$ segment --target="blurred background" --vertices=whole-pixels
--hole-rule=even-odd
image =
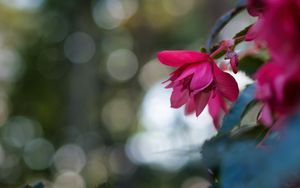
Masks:
[[[209,175],[201,161],[200,149],[202,142],[216,134],[206,110],[198,119],[193,116],[185,117],[181,110],[170,109],[169,101],[170,91],[163,88],[162,81],[166,79],[171,69],[161,65],[156,59],[156,52],[165,49],[190,49],[197,50],[204,45],[209,32],[218,17],[234,6],[234,1],[205,0],[44,0],[0,0],[0,188],[7,188],[42,182],[48,187],[61,188],[119,188],[207,188]],[[245,16],[233,21],[235,32],[247,25],[249,21]],[[229,28],[225,29],[221,36],[229,37],[234,34]],[[252,81],[243,75],[236,75],[244,78],[240,86]]]

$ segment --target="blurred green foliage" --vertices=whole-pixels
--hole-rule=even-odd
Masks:
[[[196,49],[203,45],[210,29],[215,21],[231,4],[227,2],[221,3],[217,0],[209,1],[200,1],[190,0],[184,3],[177,0],[130,0],[124,0],[122,5],[119,0],[111,1],[117,3],[110,5],[113,17],[107,17],[104,0],[75,0],[71,1],[51,0],[44,0],[40,6],[34,7],[34,3],[28,0],[26,7],[19,7],[15,5],[10,5],[9,1],[1,1],[0,8],[0,26],[1,51],[8,49],[13,52],[16,71],[10,79],[1,79],[0,85],[3,93],[9,97],[4,98],[8,108],[0,114],[2,123],[1,134],[1,144],[5,153],[0,166],[0,187],[17,187],[39,181],[43,181],[47,187],[60,181],[77,182],[76,186],[84,181],[87,187],[114,187],[173,188],[177,187],[188,188],[197,183],[201,182],[200,176],[210,178],[206,170],[199,164],[192,164],[177,172],[170,172],[154,169],[150,166],[139,166],[131,162],[124,153],[127,139],[140,129],[138,112],[146,87],[138,80],[144,65],[155,58],[156,52],[163,49],[181,49],[185,48]],[[62,172],[56,172],[58,167],[51,163],[48,168],[36,170],[23,159],[27,146],[27,140],[41,137],[45,139],[57,150],[66,144],[75,143],[85,151],[88,165],[96,150],[101,150],[102,159],[96,157],[98,166],[93,170],[84,168],[79,176],[73,173],[63,177],[59,176]],[[35,121],[40,130],[28,135],[22,130],[18,133],[6,131],[5,127],[9,127],[9,120],[17,116],[25,117]],[[133,67],[107,67],[108,60],[119,55],[111,55],[119,49],[126,49],[127,58],[131,58],[127,52],[133,53],[137,59],[136,72],[132,72]],[[117,171],[111,170],[107,161],[110,152],[119,147],[122,154],[116,157]],[[24,144],[19,147],[9,145],[7,133],[17,136],[17,141],[21,140]],[[124,168],[129,164],[131,171],[118,173],[118,169]],[[8,160],[14,161],[11,166],[2,165]],[[69,39],[73,46],[69,48],[66,44]],[[123,112],[118,109],[126,109],[126,114],[122,116]],[[68,187],[60,182],[59,187]]]

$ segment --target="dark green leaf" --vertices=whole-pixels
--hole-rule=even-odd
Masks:
[[[242,36],[246,35],[246,33],[247,33],[249,29],[252,25],[250,25],[248,26],[239,32],[233,37],[234,39]]]
[[[254,98],[255,84],[251,84],[253,85],[248,86],[240,95],[235,103],[227,115],[224,117],[222,125],[219,131],[221,134],[231,131],[237,124],[238,126],[242,118],[242,115],[245,110],[247,106],[253,99]]]
[[[255,56],[249,56],[251,55],[243,57],[240,61],[239,59],[239,64],[238,66],[239,70],[244,71],[247,75],[251,77],[258,69],[263,63],[264,65],[264,60],[260,58]]]

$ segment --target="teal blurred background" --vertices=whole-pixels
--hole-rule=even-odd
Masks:
[[[42,181],[47,187],[64,188],[83,188],[87,187],[114,188],[208,188],[209,174],[200,160],[200,147],[204,140],[216,133],[206,112],[198,118],[184,116],[182,111],[171,109],[169,103],[170,91],[163,89],[162,82],[171,70],[159,64],[156,59],[156,52],[165,49],[200,49],[204,44],[209,32],[217,18],[233,6],[234,1],[205,0],[56,0],[0,0],[0,188],[17,187]]]

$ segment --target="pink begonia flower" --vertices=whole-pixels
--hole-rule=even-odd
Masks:
[[[260,26],[258,30],[259,36],[258,34],[259,40],[265,41],[271,53],[273,58],[276,58],[284,64],[288,58],[290,62],[293,59],[299,62],[300,54],[299,56],[300,37],[299,33],[300,29],[300,0],[268,0],[268,7],[265,12]]]
[[[260,13],[258,21],[251,27],[247,34],[246,39],[256,39],[256,41],[265,43],[267,46],[274,60],[275,57],[277,62],[286,63],[287,58],[290,62],[294,62],[299,63],[300,59],[299,47],[300,45],[300,37],[299,33],[300,29],[300,0],[264,0],[263,9]],[[251,13],[251,2],[260,4],[263,0],[251,0],[248,5],[248,9]]]
[[[198,117],[208,103],[209,112],[213,118],[215,127],[218,128],[221,115],[227,112],[227,107],[224,99],[234,102],[237,99],[239,92],[237,84],[234,78],[229,74],[222,71],[208,54],[195,51],[183,50],[175,50],[173,51],[163,51],[158,53],[158,58],[161,63],[169,66],[177,68],[175,71],[170,74],[170,78],[166,81],[171,81],[165,88],[173,88],[172,94],[170,99],[172,108],[179,108],[185,104],[185,113],[188,114],[195,112]]]
[[[275,62],[270,62],[263,65],[258,71],[255,76],[257,83],[256,94],[256,98],[264,103],[261,111],[258,118],[264,125],[268,126],[272,125],[277,116],[283,116],[288,114],[292,112],[300,103],[300,69],[291,69],[283,64]]]
[[[257,38],[257,37],[261,23],[260,23],[264,13],[267,6],[267,0],[248,0],[247,3],[247,8],[248,12],[251,16],[258,17],[258,21],[251,26],[248,31],[246,35],[245,36],[245,40],[247,41],[251,41]]]
[[[266,0],[248,0],[247,3],[247,7],[248,13],[252,16],[256,17],[257,16],[262,16],[260,15],[264,12],[266,5]]]

